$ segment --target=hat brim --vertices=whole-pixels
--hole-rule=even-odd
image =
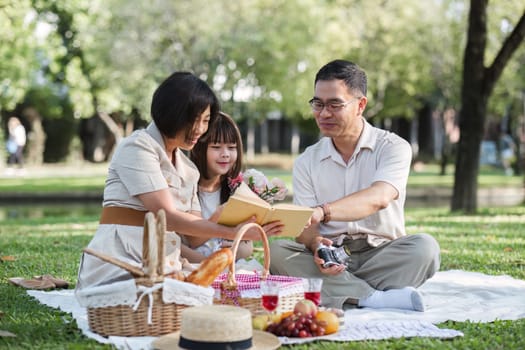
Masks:
[[[251,350],[274,350],[279,348],[281,344],[278,338],[274,335],[268,332],[261,331],[257,330],[253,330],[252,345]],[[180,335],[180,330],[160,337],[152,343],[153,348],[157,350],[167,350],[182,349],[178,346]]]

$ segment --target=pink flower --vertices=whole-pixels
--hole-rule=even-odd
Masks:
[[[230,191],[232,194],[243,181],[243,175],[241,171],[236,178],[228,178],[228,185],[230,189]]]
[[[284,182],[284,181],[278,178],[274,178],[270,181],[273,186],[273,188],[277,188],[278,190],[274,195],[274,200],[284,200],[286,197],[288,191]]]
[[[284,200],[286,197],[287,191],[285,183],[281,179],[275,178],[270,182],[265,175],[261,172],[255,169],[248,169],[243,175],[243,179],[250,189],[260,197],[269,203],[272,203],[276,200]]]

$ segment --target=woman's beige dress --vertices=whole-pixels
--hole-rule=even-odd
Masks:
[[[114,206],[130,208],[143,211],[147,211],[137,197],[141,194],[169,188],[177,209],[183,211],[201,211],[197,195],[199,172],[193,163],[179,149],[174,154],[174,164],[170,161],[165,151],[163,140],[159,131],[155,124],[151,123],[146,129],[136,131],[119,143],[110,163],[104,191],[103,206]],[[100,224],[88,247],[96,251],[137,266],[142,266],[142,241],[143,227],[111,224]],[[90,255],[84,254],[81,259],[78,276],[77,290],[90,287],[132,278],[131,274],[124,270]],[[166,252],[172,262],[179,264],[181,238],[174,232],[168,232],[165,240]]]

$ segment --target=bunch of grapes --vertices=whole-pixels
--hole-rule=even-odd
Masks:
[[[318,320],[312,315],[293,314],[284,318],[278,323],[273,323],[268,326],[266,330],[267,331],[277,336],[298,337],[302,338],[316,336],[321,336],[325,334],[326,322]]]

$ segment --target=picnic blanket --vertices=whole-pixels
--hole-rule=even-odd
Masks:
[[[423,295],[426,308],[426,312],[419,312],[395,309],[353,309],[345,311],[345,323],[341,330],[335,334],[317,338],[292,338],[280,337],[282,344],[294,344],[316,340],[345,341],[376,340],[405,337],[425,337],[448,338],[463,336],[461,332],[451,329],[441,329],[435,325],[448,320],[458,321],[489,322],[496,320],[513,320],[525,318],[525,282],[505,275],[493,276],[480,273],[457,270],[451,270],[438,273],[419,288]],[[72,314],[83,334],[101,343],[112,344],[119,349],[146,350],[152,349],[151,344],[155,337],[102,337],[90,331],[88,326],[86,310],[78,305],[72,290],[60,290],[47,292],[29,289],[28,294],[34,297],[41,303]]]

